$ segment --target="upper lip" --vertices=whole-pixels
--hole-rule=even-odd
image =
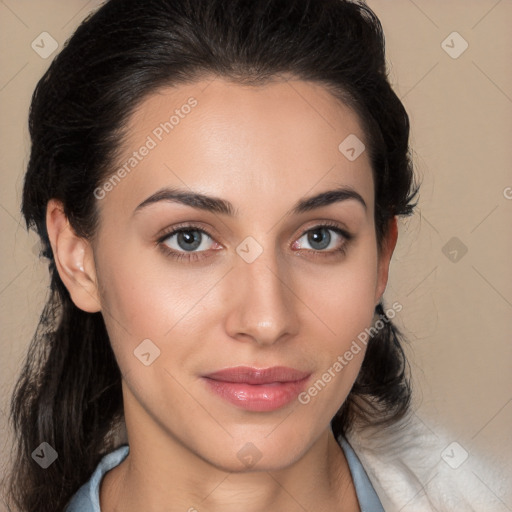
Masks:
[[[218,381],[238,383],[257,384],[266,384],[278,382],[292,382],[301,380],[309,376],[311,373],[298,370],[293,368],[281,366],[277,366],[261,369],[243,366],[227,368],[204,376],[207,378]]]

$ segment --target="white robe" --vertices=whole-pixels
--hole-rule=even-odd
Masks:
[[[377,427],[357,428],[346,436],[362,463],[379,497],[386,512],[504,512],[511,511],[512,504],[502,500],[512,484],[510,475],[504,474],[491,467],[488,458],[478,453],[468,453],[467,448],[458,443],[448,431],[435,433],[427,427],[415,413],[410,412],[407,417],[389,428]]]

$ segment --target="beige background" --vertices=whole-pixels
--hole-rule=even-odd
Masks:
[[[447,427],[455,440],[470,454],[482,454],[490,459],[495,476],[506,472],[512,481],[512,339],[512,232],[511,228],[512,210],[512,0],[372,0],[368,2],[383,22],[392,82],[410,114],[415,165],[422,182],[420,205],[415,216],[401,223],[401,234],[386,295],[389,304],[397,300],[405,306],[397,322],[411,341],[407,350],[412,364],[417,392],[416,415],[434,432]],[[52,58],[45,60],[32,50],[31,43],[44,30],[62,45],[84,16],[100,2],[72,0],[0,0],[0,75],[1,129],[0,216],[1,229],[0,308],[2,327],[0,339],[0,459],[4,467],[10,445],[7,421],[9,396],[43,305],[47,284],[46,265],[37,261],[36,237],[25,230],[19,214],[23,175],[29,153],[27,114],[32,91]],[[496,504],[495,510],[512,510],[512,489],[494,485],[492,473],[481,474],[474,467],[475,480]],[[469,45],[458,58],[451,58],[441,44],[455,30]],[[454,53],[462,48],[462,38],[450,36],[446,43]]]

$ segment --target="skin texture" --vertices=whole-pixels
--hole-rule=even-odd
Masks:
[[[164,89],[144,100],[130,119],[118,163],[120,167],[151,135],[157,144],[99,203],[100,225],[94,240],[84,240],[74,235],[57,200],[48,204],[47,223],[58,270],[76,305],[86,311],[102,311],[114,351],[123,376],[123,392],[130,456],[104,478],[101,488],[102,511],[168,510],[237,511],[359,510],[347,462],[328,424],[347,396],[360,369],[365,350],[360,351],[306,406],[295,400],[274,412],[251,412],[236,407],[209,391],[202,376],[214,371],[240,365],[263,368],[279,365],[311,372],[308,388],[348,349],[357,335],[372,324],[374,309],[385,289],[389,263],[396,241],[396,218],[392,222],[382,250],[378,252],[374,221],[374,186],[367,150],[351,162],[337,148],[350,133],[366,143],[357,115],[316,83],[278,80],[263,86],[241,86],[218,78]],[[162,200],[134,212],[138,205],[163,187],[178,187],[232,202],[236,215],[232,217]],[[352,198],[295,215],[288,214],[298,200],[343,186],[359,193],[367,208]],[[162,235],[187,222],[207,231],[195,253],[203,258],[190,262],[176,235],[160,243]],[[328,247],[315,251],[307,232],[325,222],[334,223],[354,236],[349,240],[333,232]],[[160,142],[152,132],[191,97],[198,103]],[[147,367],[134,354],[135,348],[148,338],[160,349],[160,356]],[[264,251],[249,264],[235,250],[250,235]],[[250,468],[236,455],[248,443],[255,445],[260,460]],[[167,247],[186,255],[181,261],[172,258],[162,247]],[[333,252],[343,246],[345,253]]]

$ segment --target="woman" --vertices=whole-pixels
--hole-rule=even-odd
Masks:
[[[383,484],[384,471],[367,471],[385,459],[375,446],[396,436],[418,440],[403,430],[410,421],[411,390],[401,338],[391,319],[402,310],[399,302],[384,304],[389,265],[397,238],[397,216],[412,214],[416,192],[408,146],[409,116],[387,81],[382,28],[367,5],[339,0],[232,0],[110,0],[82,23],[36,87],[30,112],[31,154],[24,186],[22,209],[27,223],[39,232],[50,267],[51,293],[13,398],[12,419],[19,442],[10,500],[21,511],[302,510],[380,511],[403,503],[408,490],[419,510],[430,510],[407,477]]]

